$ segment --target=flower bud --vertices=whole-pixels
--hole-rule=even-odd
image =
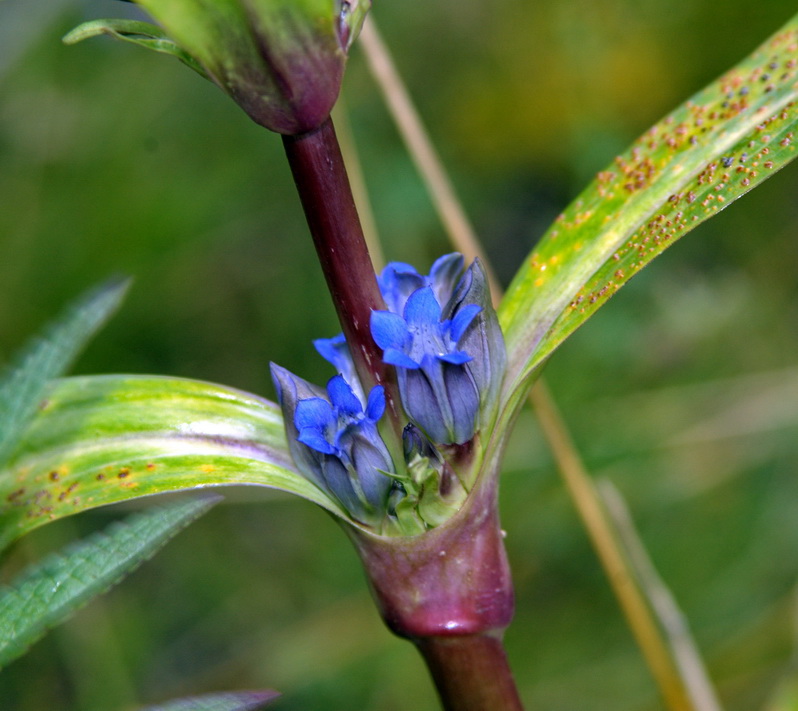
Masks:
[[[100,21],[76,29],[67,41],[78,41],[88,36],[104,33],[130,40],[154,50],[175,55],[215,83],[235,100],[254,121],[276,132],[292,135],[314,130],[326,120],[338,96],[349,49],[361,26],[371,0],[134,0],[162,26],[166,36],[157,28],[139,22],[130,30],[130,22]]]

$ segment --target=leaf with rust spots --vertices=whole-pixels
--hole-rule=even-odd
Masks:
[[[299,495],[346,519],[344,512],[323,492],[295,471],[287,448],[280,409],[270,401],[230,388],[186,379],[146,376],[97,376],[65,379],[57,383],[49,395],[49,406],[34,419],[10,462],[0,469],[0,547],[45,523],[95,507],[155,494],[227,485],[264,486]],[[49,474],[59,472],[54,480]]]
[[[625,153],[615,159],[558,218],[517,273],[498,311],[508,349],[508,372],[502,395],[508,418],[550,354],[638,271],[682,236],[772,175],[795,157],[798,126],[798,18],[794,18],[749,57],[685,103],[635,141]]]

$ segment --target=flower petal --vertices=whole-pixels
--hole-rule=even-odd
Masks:
[[[463,351],[456,351],[446,354],[438,355],[437,359],[443,362],[456,365],[461,365],[472,360],[472,357],[467,353]]]
[[[411,265],[398,262],[392,262],[385,267],[378,278],[379,287],[389,311],[402,315],[407,298],[416,290],[423,287],[426,282],[425,278],[416,271]]]
[[[316,428],[306,428],[300,430],[297,440],[314,450],[324,454],[332,455],[336,453],[335,447],[324,438]]]
[[[398,367],[415,370],[421,367],[420,364],[415,361],[409,356],[402,351],[394,348],[389,348],[384,351],[383,358],[384,362]]]
[[[381,418],[385,411],[386,403],[384,388],[379,385],[373,387],[369,394],[366,409],[366,416],[368,420],[375,422]]]
[[[405,306],[404,315],[404,319],[410,327],[416,326],[421,327],[439,323],[441,315],[441,307],[438,302],[431,287],[426,287],[416,291],[409,297]]]
[[[356,416],[362,414],[363,410],[362,404],[346,381],[342,375],[336,375],[327,382],[327,391],[333,405],[344,413],[349,416]]]
[[[438,258],[433,264],[431,268],[428,280],[440,305],[444,307],[451,297],[459,278],[463,271],[464,257],[458,253],[452,253]]]
[[[463,306],[458,310],[451,322],[451,338],[456,344],[463,335],[476,316],[482,311],[482,307],[474,303],[470,303]]]
[[[403,318],[397,314],[386,311],[372,311],[370,324],[372,336],[379,347],[385,350],[391,348],[400,350],[408,343],[410,336],[405,322]]]
[[[297,404],[294,417],[294,423],[298,430],[303,430],[309,428],[313,428],[322,431],[331,424],[333,423],[333,411],[329,402],[321,398],[309,398],[300,400]]]

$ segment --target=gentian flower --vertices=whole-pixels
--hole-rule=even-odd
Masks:
[[[471,440],[481,425],[480,415],[491,413],[502,378],[506,360],[502,335],[491,303],[484,272],[477,260],[458,281],[462,265],[461,255],[448,255],[436,261],[429,277],[421,277],[409,265],[395,264],[384,269],[379,282],[390,311],[373,311],[371,323],[372,336],[383,351],[385,362],[396,366],[403,407],[412,421],[436,444],[462,444]]]
[[[388,310],[397,314],[402,314],[407,300],[414,292],[423,287],[428,286],[432,288],[438,303],[442,305],[448,302],[463,271],[464,257],[458,253],[452,253],[441,257],[434,262],[428,276],[420,275],[413,266],[399,262],[392,262],[385,266],[378,278],[378,283]]]
[[[377,525],[384,519],[394,481],[389,475],[394,472],[394,464],[377,428],[377,422],[385,411],[385,398],[382,386],[374,386],[364,404],[341,374],[328,381],[326,392],[272,363],[271,370],[284,418],[289,446],[295,464],[303,475],[340,502],[347,512],[362,523]]]
[[[403,316],[387,311],[375,311],[372,315],[371,325],[373,338],[383,350],[385,362],[397,366],[399,387],[403,405],[409,416],[434,442],[463,444],[474,436],[479,405],[479,393],[475,383],[464,366],[472,357],[466,352],[457,348],[457,344],[481,308],[475,305],[460,311],[456,320],[441,320],[442,311],[431,287],[424,287],[414,292],[407,300]]]
[[[342,333],[330,339],[317,339],[313,343],[318,353],[334,367],[338,373],[342,375],[362,403],[367,402],[363,392],[346,339]]]
[[[372,312],[371,332],[386,361],[396,368],[402,406],[410,421],[402,433],[403,462],[393,460],[377,429],[386,406],[383,388],[377,385],[366,396],[356,372],[349,347],[343,335],[313,341],[318,353],[338,371],[324,391],[272,363],[272,374],[277,388],[292,456],[299,471],[336,499],[356,519],[383,531],[397,527],[409,536],[440,524],[456,512],[467,494],[461,460],[452,462],[439,446],[468,443],[492,415],[505,367],[504,341],[490,299],[485,275],[478,261],[463,273],[463,256],[453,253],[436,260],[428,276],[419,274],[410,264],[390,263],[377,278],[388,310]]]

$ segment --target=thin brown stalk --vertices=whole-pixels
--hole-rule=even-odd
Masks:
[[[373,19],[368,18],[359,37],[370,69],[374,76],[417,169],[433,201],[444,227],[458,250],[471,260],[478,256],[487,270],[494,302],[498,302],[502,295],[497,291],[498,283],[488,264],[479,241],[457,197],[448,176],[393,62],[389,51],[380,36]]]
[[[667,641],[662,634],[648,602],[640,590],[628,560],[617,537],[617,533],[590,476],[586,471],[555,404],[544,384],[539,381],[530,396],[545,436],[558,464],[565,483],[583,521],[631,629],[670,709],[682,711],[693,711],[698,708],[687,695],[686,686],[675,665]]]
[[[721,711],[721,705],[711,684],[704,664],[685,618],[674,598],[655,568],[637,531],[625,501],[621,494],[609,480],[602,480],[597,483],[598,492],[626,554],[635,574],[635,582],[641,587],[644,598],[652,608],[660,625],[687,691],[696,709],[703,711]]]

